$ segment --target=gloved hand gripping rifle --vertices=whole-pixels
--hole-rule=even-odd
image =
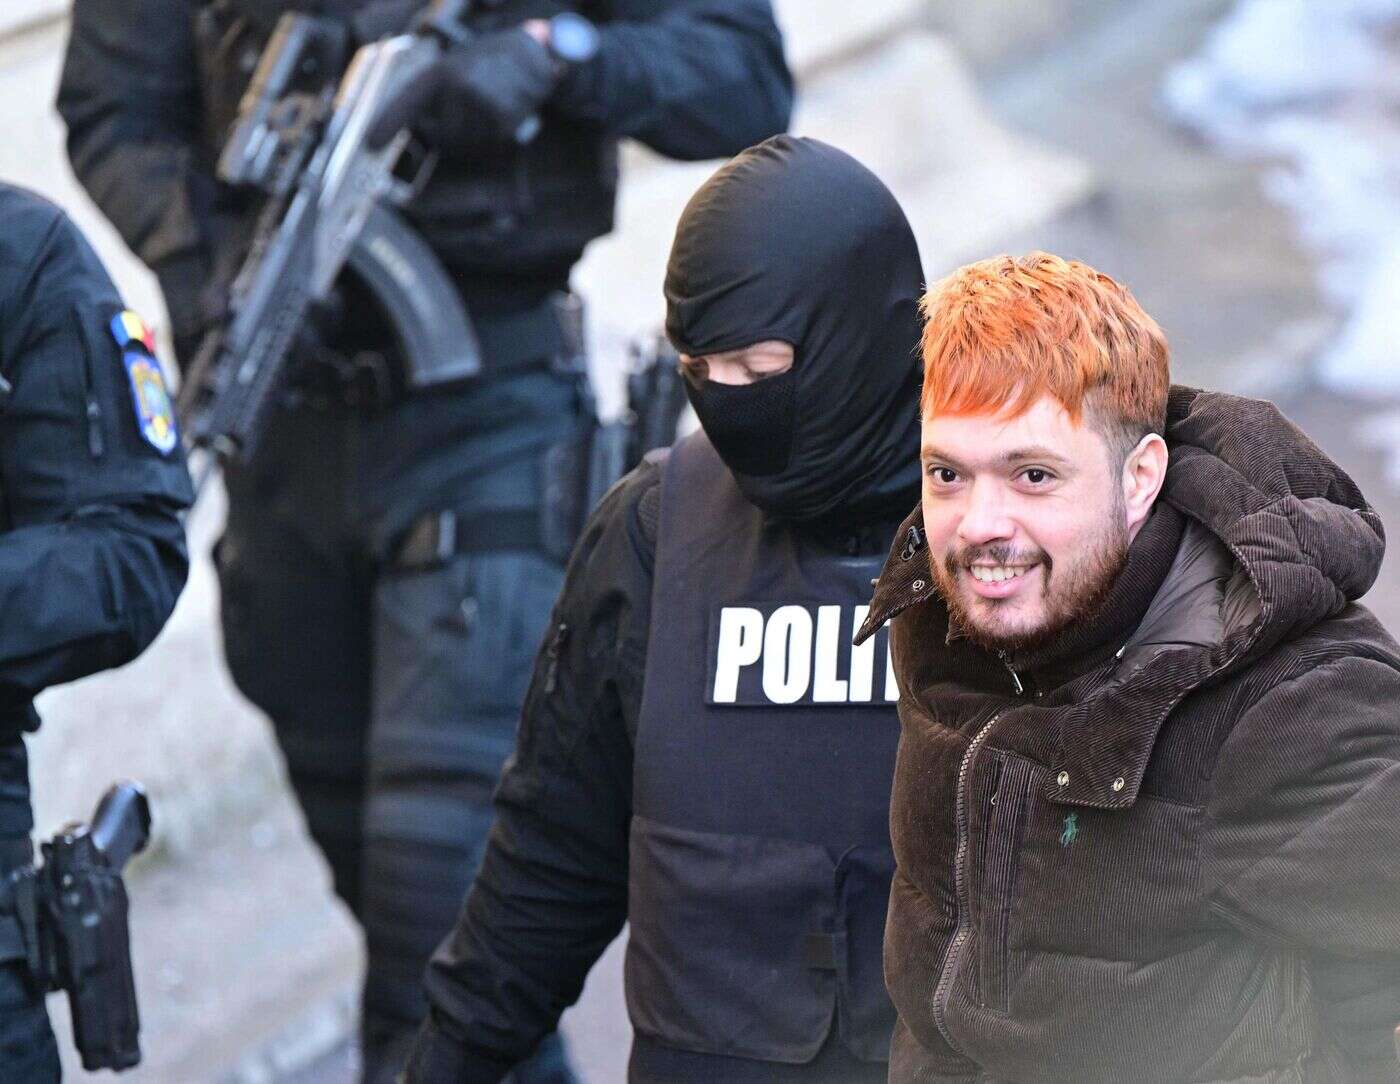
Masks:
[[[377,148],[369,138],[381,108],[437,59],[444,48],[468,35],[462,20],[472,0],[437,0],[417,18],[410,32],[361,46],[337,82],[350,43],[343,23],[295,12],[283,15],[261,58],[218,166],[221,181],[260,189],[266,196],[250,252],[232,285],[226,320],[206,336],[182,381],[177,406],[188,447],[204,461],[195,465],[197,487],[206,479],[214,457],[248,460],[254,454],[294,341],[313,303],[327,298],[338,276],[348,267],[365,282],[391,322],[404,354],[407,384],[415,389],[473,376],[480,370],[480,346],[458,293],[429,246],[395,211],[420,189],[433,165],[433,157],[405,153],[411,138],[405,130]]]

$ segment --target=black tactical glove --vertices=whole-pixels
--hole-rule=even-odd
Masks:
[[[405,1068],[396,1080],[396,1084],[434,1084],[445,1081],[496,1081],[506,1076],[513,1065],[473,1054],[438,1027],[431,1014],[421,1027]]]
[[[406,127],[416,128],[430,147],[449,152],[485,145],[506,145],[531,139],[538,110],[554,91],[564,68],[539,41],[521,27],[479,35],[464,44],[450,46],[438,61],[386,103],[368,138],[371,147],[381,146]]]

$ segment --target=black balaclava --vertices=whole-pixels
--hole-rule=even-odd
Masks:
[[[918,496],[918,412],[921,264],[911,227],[893,196],[876,176],[844,152],[816,140],[783,135],[769,139],[732,159],[697,191],[681,216],[669,261],[665,285],[668,337],[680,352],[693,356],[724,352],[772,339],[794,347],[794,366],[784,374],[739,387],[708,382],[687,389],[702,426],[748,500],[775,517],[833,527],[853,526],[910,510]]]

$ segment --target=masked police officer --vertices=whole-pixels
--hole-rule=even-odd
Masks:
[[[518,746],[497,793],[497,820],[482,869],[456,928],[435,955],[426,980],[432,1011],[410,1062],[409,1081],[495,1081],[550,1028],[625,920],[632,924],[625,972],[635,1081],[883,1081],[893,1016],[882,981],[881,944],[892,867],[887,809],[898,733],[885,643],[854,650],[849,645],[905,505],[919,494],[916,345],[922,268],[905,215],[880,181],[846,154],[817,141],[779,136],[737,156],[698,191],[681,217],[666,277],[667,333],[680,352],[702,430],[634,471],[603,500],[578,543],[526,701]]]
[[[96,255],[61,210],[27,191],[0,183],[0,612],[0,877],[30,863],[33,821],[24,733],[39,726],[32,700],[43,689],[126,663],[142,651],[163,627],[184,584],[188,563],[180,512],[193,499],[172,410],[144,323],[125,308]],[[59,1079],[59,1062],[41,991],[28,971],[17,915],[0,906],[0,1080],[41,1082]]]
[[[419,977],[433,947],[450,927],[490,825],[490,794],[511,745],[531,657],[562,579],[562,553],[545,544],[561,533],[544,508],[550,465],[580,460],[566,450],[582,425],[584,386],[560,298],[585,243],[612,228],[619,137],[632,136],[675,158],[727,156],[787,125],[792,86],[768,0],[482,0],[467,17],[472,33],[388,108],[388,125],[412,124],[439,158],[427,187],[407,210],[457,283],[483,345],[483,375],[465,384],[407,396],[383,322],[345,283],[341,311],[322,315],[323,342],[304,350],[253,466],[227,472],[230,516],[218,553],[227,662],[240,689],[271,716],[311,830],[330,862],[336,888],[365,926],[369,958],[362,1025],[367,1078],[401,1057],[424,1012]],[[218,284],[237,263],[249,226],[243,196],[214,182],[213,166],[247,80],[280,14],[292,8],[345,19],[357,41],[401,30],[425,0],[77,0],[59,97],[75,171],[130,245],[160,276],[184,358],[218,310]],[[518,143],[522,117],[544,122],[533,140]]]

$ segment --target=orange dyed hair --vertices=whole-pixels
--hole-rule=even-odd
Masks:
[[[921,400],[921,414],[988,414],[1018,417],[1046,393],[1058,400],[1077,423],[1088,408],[1099,422],[1129,439],[1128,450],[1147,433],[1163,431],[1169,383],[1169,349],[1161,329],[1120,283],[1084,264],[1038,251],[1023,257],[1002,256],[966,265],[929,288],[922,301],[924,378]]]

